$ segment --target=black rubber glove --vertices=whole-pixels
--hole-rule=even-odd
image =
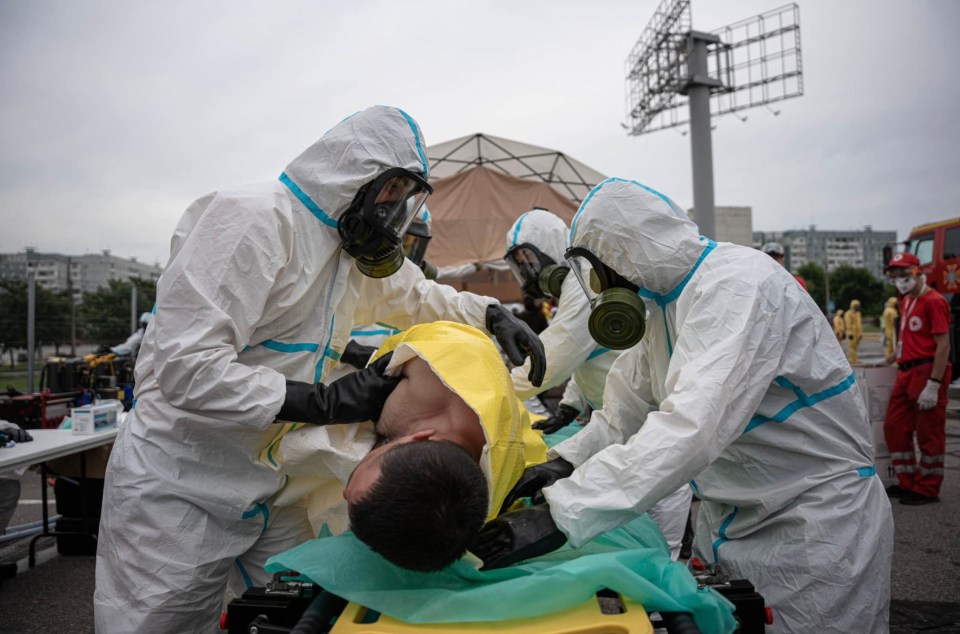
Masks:
[[[376,351],[377,347],[363,345],[351,339],[348,342],[340,356],[340,361],[348,364],[358,369],[364,369],[372,356]]]
[[[507,513],[493,519],[482,528],[470,551],[484,561],[483,571],[501,568],[554,551],[568,540],[556,525],[546,504],[531,507]]]
[[[573,408],[567,405],[561,404],[554,415],[533,425],[533,429],[540,430],[547,434],[555,432],[571,423],[579,416],[580,412]]]
[[[531,360],[531,369],[527,377],[534,386],[541,386],[544,378],[546,361],[542,342],[529,326],[500,304],[491,304],[487,306],[485,317],[485,324],[488,331],[493,334],[511,362],[520,367],[528,355]]]
[[[25,430],[20,428],[17,424],[6,421],[0,420],[0,435],[5,435],[8,439],[18,443],[29,442],[33,440],[32,436]]]
[[[378,419],[386,399],[400,382],[401,377],[390,377],[383,374],[392,356],[392,351],[365,368],[326,385],[320,383],[312,384],[288,380],[286,384],[286,398],[276,419],[285,421],[311,423],[320,425],[361,422]]]
[[[574,470],[574,466],[563,458],[558,458],[533,466],[526,469],[508,494],[500,510],[501,515],[520,498],[537,496],[541,490],[559,480],[570,476]]]

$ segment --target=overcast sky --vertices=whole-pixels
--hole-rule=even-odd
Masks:
[[[686,208],[693,206],[688,138],[671,129],[631,138],[619,126],[625,119],[624,60],[655,9],[655,0],[610,1],[394,2],[139,0],[91,1],[0,0],[0,253],[31,247],[76,255],[110,248],[114,254],[164,264],[173,228],[185,207],[203,193],[243,183],[275,179],[287,162],[343,117],[374,103],[400,106],[420,122],[429,145],[479,131],[563,151],[607,175],[633,178],[660,190]],[[960,215],[960,2],[949,0],[799,0],[805,95],[776,105],[779,117],[762,108],[748,111],[745,124],[730,115],[717,119],[713,138],[716,204],[752,206],[754,230],[783,230],[816,224],[818,228],[896,230],[902,239],[913,225]],[[693,27],[708,31],[779,6],[778,0],[692,0]]]

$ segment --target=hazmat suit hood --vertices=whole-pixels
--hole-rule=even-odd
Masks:
[[[694,268],[698,259],[706,246],[706,241],[701,239],[697,227],[677,204],[664,195],[637,182],[616,178],[612,178],[598,184],[585,199],[574,218],[570,233],[572,246],[586,248],[627,280],[643,289],[662,295],[673,291]]]
[[[566,250],[569,245],[569,232],[564,221],[554,214],[544,209],[534,209],[521,215],[506,233],[506,251],[520,244],[530,244],[534,246],[546,255],[553,259],[556,264],[563,264]]]
[[[425,153],[426,144],[418,124],[405,112],[396,108],[384,106],[373,106],[348,117],[329,130],[288,165],[280,178],[311,212],[323,223],[336,228],[336,222],[353,200],[359,188],[387,169],[399,166],[428,178],[428,166]]]
[[[860,308],[861,304],[861,302],[860,301],[855,299],[851,301],[849,308],[852,310],[859,308]]]

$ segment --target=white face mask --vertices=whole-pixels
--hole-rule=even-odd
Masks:
[[[912,276],[909,277],[897,278],[893,280],[893,284],[901,294],[905,295],[911,292],[916,287],[916,279]]]

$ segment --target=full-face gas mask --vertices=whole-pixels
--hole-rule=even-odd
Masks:
[[[566,250],[566,261],[590,301],[591,309],[588,325],[589,334],[600,345],[613,350],[627,349],[639,343],[645,333],[645,317],[646,311],[643,301],[638,295],[638,287],[601,262],[593,253],[583,247],[574,247]]]
[[[426,279],[435,280],[438,273],[437,268],[425,259],[425,253],[432,236],[429,225],[417,217],[411,223],[407,229],[403,239],[403,252],[405,257],[420,267]]]
[[[344,249],[354,258],[360,271],[369,277],[382,278],[396,273],[402,265],[404,256],[402,241],[404,234],[433,189],[422,176],[403,168],[390,168],[360,188],[351,204],[338,220],[338,230]]]
[[[510,248],[504,258],[519,283],[525,295],[559,298],[561,293],[562,284],[569,270],[566,266],[558,265],[554,260],[531,244],[523,243]]]
[[[403,249],[405,257],[419,266],[423,264],[427,247],[432,236],[429,228],[426,223],[418,219],[414,219],[410,224],[405,233],[403,239]]]

